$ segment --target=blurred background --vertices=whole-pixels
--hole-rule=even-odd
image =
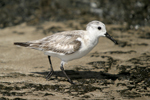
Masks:
[[[150,0],[128,0],[130,1],[124,0],[118,0],[120,1],[112,0],[0,0],[0,28],[3,28],[19,24],[23,22],[27,22],[28,25],[35,25],[45,21],[61,21],[61,22],[69,20],[81,20],[83,24],[89,22],[89,19],[96,19],[102,21],[107,24],[125,24],[127,29],[128,28],[137,28],[140,26],[150,25]]]
[[[150,100],[150,0],[0,0],[0,100],[41,100],[50,100],[48,99],[57,100],[88,100],[86,99],[95,100]],[[118,41],[119,45],[115,45],[111,41],[104,37],[100,37],[99,42],[95,48],[83,58],[72,61],[65,65],[65,70],[68,75],[74,82],[79,83],[79,85],[70,85],[60,69],[60,59],[52,57],[53,66],[55,73],[48,82],[45,78],[49,71],[49,63],[47,57],[39,51],[13,45],[14,42],[22,42],[40,39],[49,35],[62,31],[85,29],[87,23],[93,20],[99,20],[106,24],[107,31],[114,39]]]

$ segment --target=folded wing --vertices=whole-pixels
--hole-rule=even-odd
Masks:
[[[78,40],[78,38],[82,37],[78,34],[68,34],[73,32],[62,32],[60,33],[54,34],[39,40],[32,41],[26,42],[17,42],[13,44],[17,45],[27,47],[34,49],[35,49],[43,51],[50,51],[58,53],[63,53],[68,55],[73,53],[80,49],[81,45],[81,41]]]

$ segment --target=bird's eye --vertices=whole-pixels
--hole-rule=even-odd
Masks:
[[[98,30],[101,30],[101,27],[98,27]]]

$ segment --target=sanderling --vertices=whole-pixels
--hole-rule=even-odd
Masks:
[[[17,45],[39,50],[44,52],[44,54],[48,55],[48,57],[50,65],[51,70],[50,71],[46,77],[46,79],[50,79],[54,71],[53,70],[53,69],[50,57],[53,56],[60,58],[61,60],[60,68],[64,74],[71,84],[74,84],[72,80],[69,78],[65,72],[63,67],[65,63],[66,62],[83,57],[84,56],[88,53],[95,47],[98,42],[100,36],[105,36],[111,40],[116,44],[117,44],[117,40],[116,42],[107,32],[105,26],[102,22],[98,21],[92,21],[87,24],[86,30],[77,30],[60,32],[46,37],[41,39],[27,42],[15,42],[14,45]]]

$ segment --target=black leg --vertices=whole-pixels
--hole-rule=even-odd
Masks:
[[[47,80],[50,79],[50,78],[52,75],[54,71],[53,70],[52,64],[51,61],[50,56],[48,56],[49,61],[51,70],[50,71],[46,77]]]
[[[71,84],[76,84],[74,83],[73,82],[68,76],[64,70],[63,66],[64,64],[62,61],[61,64],[60,69],[61,69],[63,73]]]

